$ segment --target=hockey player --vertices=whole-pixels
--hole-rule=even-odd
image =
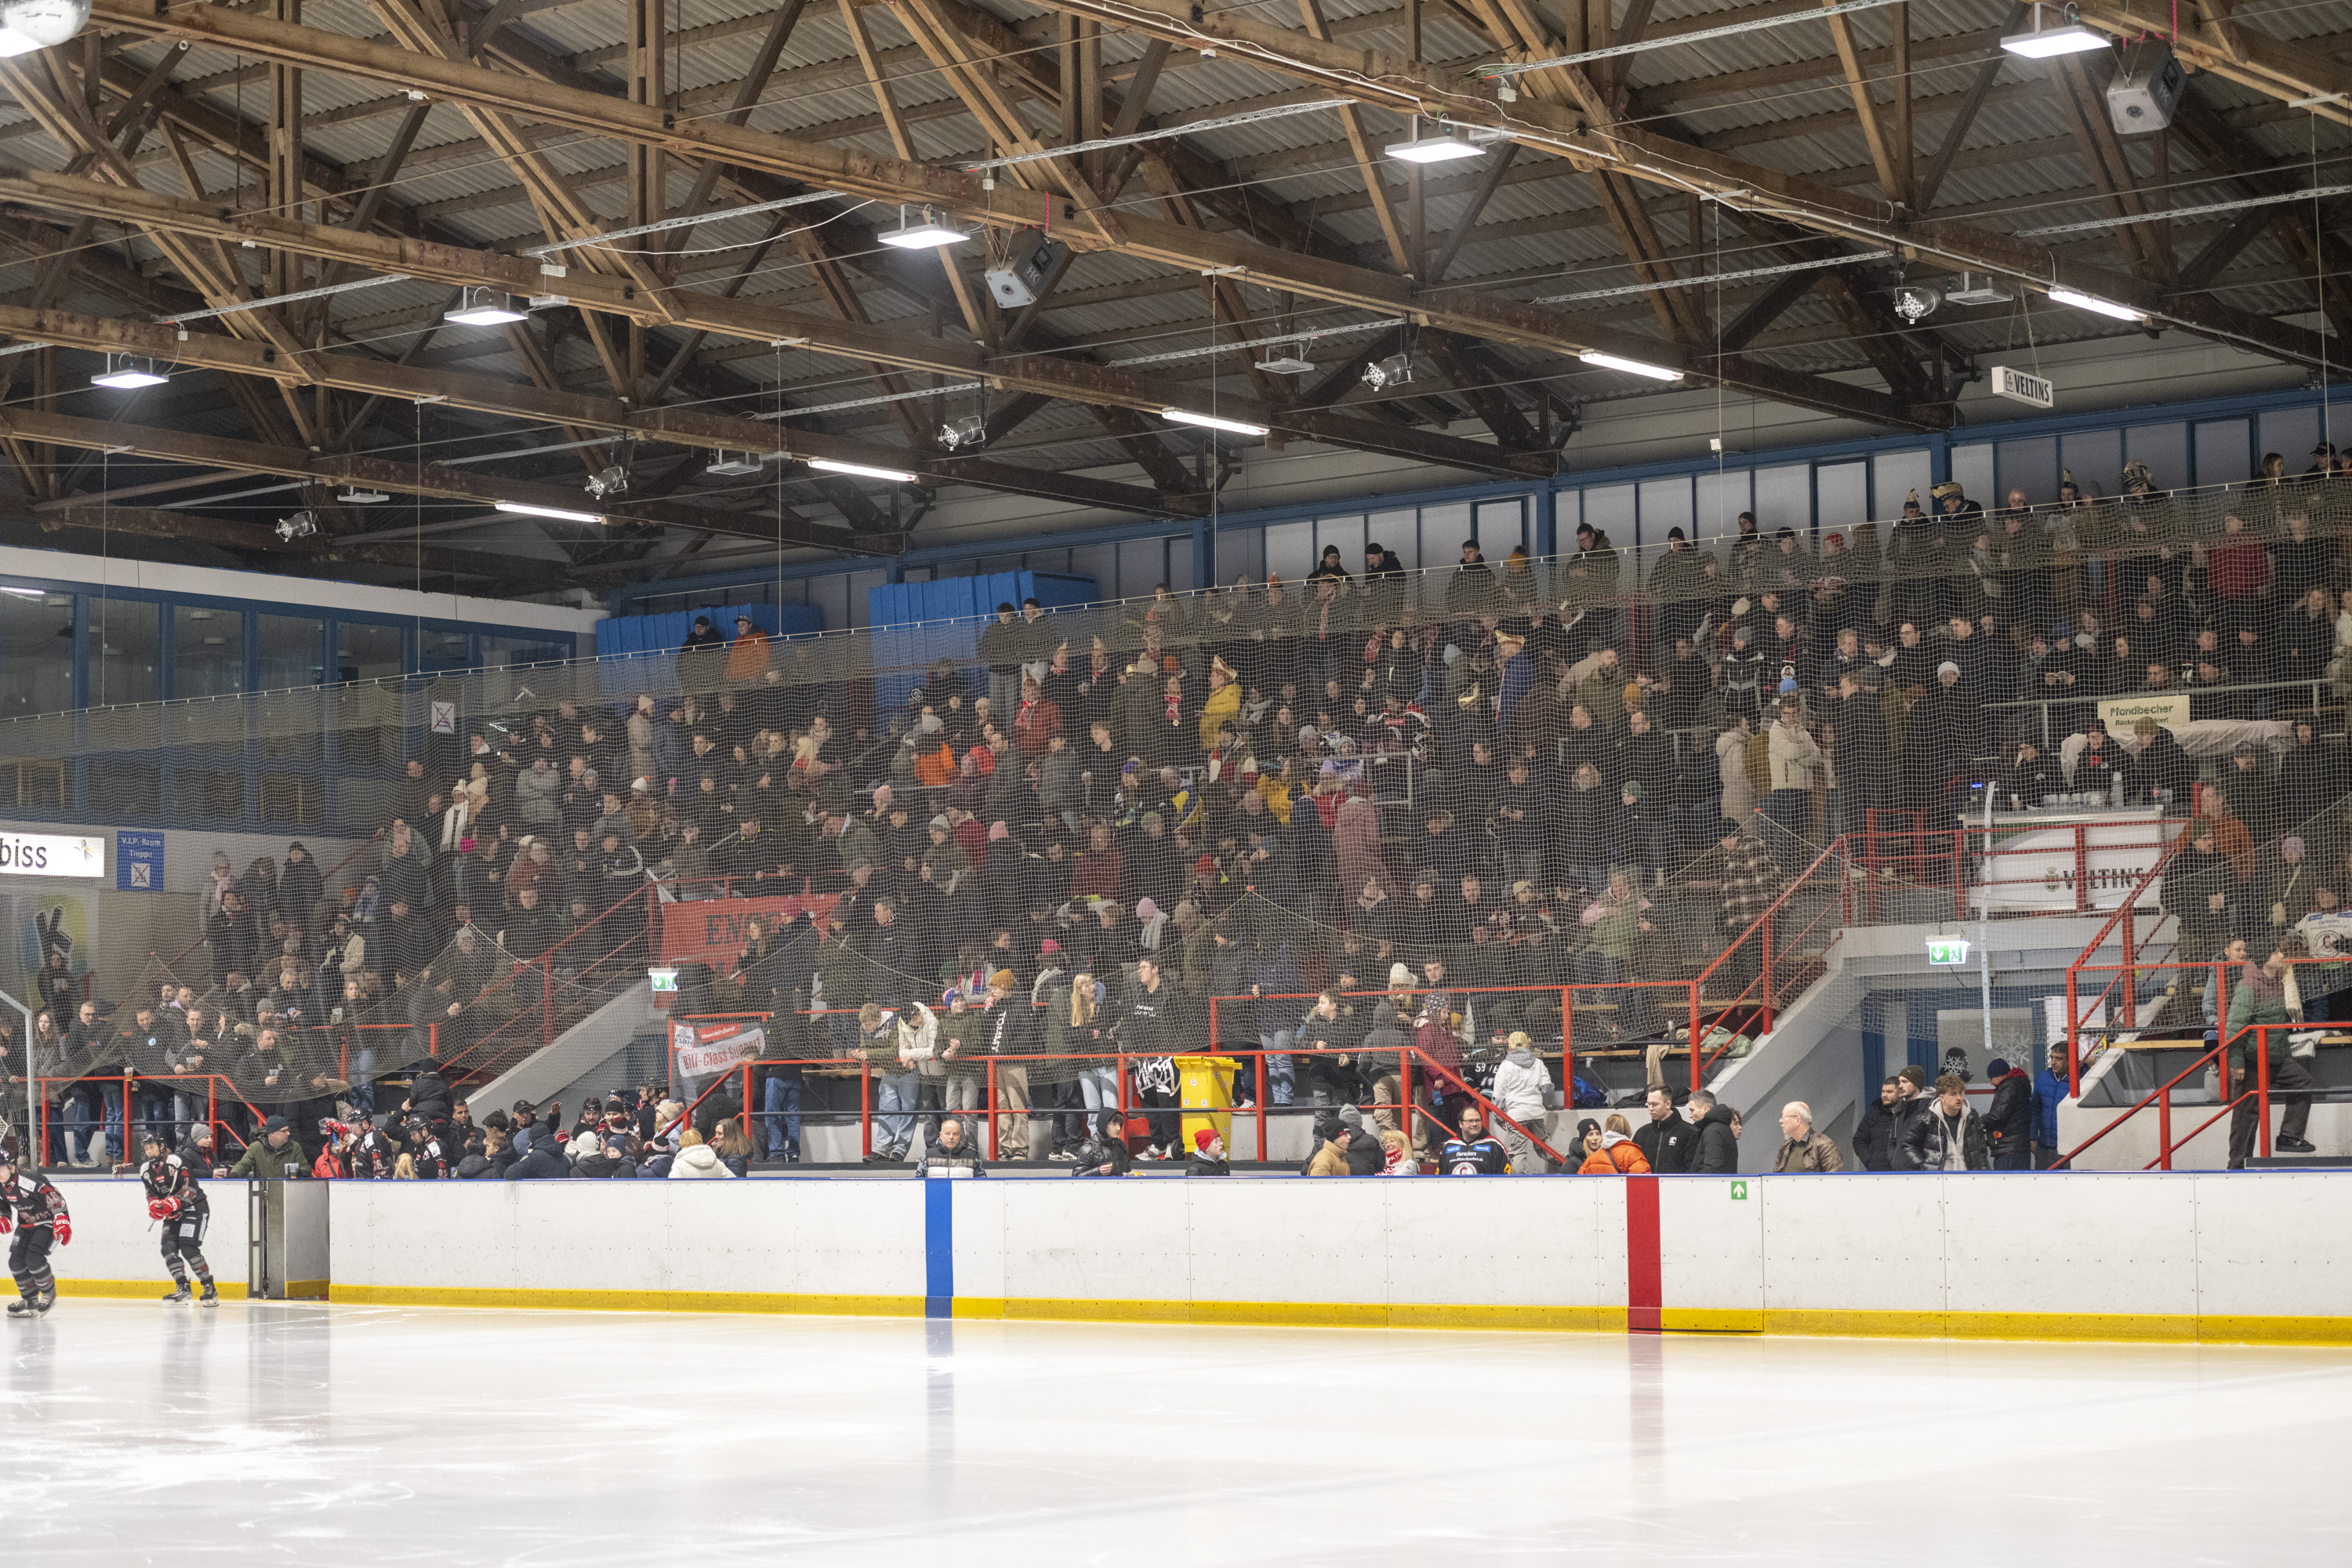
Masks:
[[[10,1318],[22,1318],[46,1313],[56,1300],[55,1279],[47,1258],[52,1247],[70,1244],[71,1227],[66,1204],[55,1187],[38,1176],[19,1172],[15,1156],[0,1146],[0,1234],[13,1233],[9,1251],[9,1267],[22,1298],[6,1308]]]
[[[173,1290],[163,1298],[165,1301],[184,1304],[191,1300],[189,1278],[191,1269],[202,1288],[201,1305],[215,1307],[219,1300],[214,1278],[200,1247],[209,1221],[209,1202],[192,1173],[169,1149],[163,1133],[151,1131],[144,1140],[142,1176],[151,1218],[163,1222],[162,1252],[165,1267],[175,1283]]]

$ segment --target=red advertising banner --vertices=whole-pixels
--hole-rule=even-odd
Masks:
[[[828,914],[838,896],[829,893],[750,899],[728,898],[675,902],[660,905],[662,923],[660,962],[668,966],[698,961],[721,970],[741,953],[748,922],[757,916],[771,927],[791,910],[814,915]]]

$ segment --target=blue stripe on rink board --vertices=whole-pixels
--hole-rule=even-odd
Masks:
[[[953,1182],[946,1180],[925,1180],[924,1220],[926,1270],[926,1318],[947,1319],[951,1317],[954,1292],[952,1199]]]

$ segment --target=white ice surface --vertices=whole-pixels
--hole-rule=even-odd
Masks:
[[[716,1565],[777,1562],[907,1565],[1349,1564],[1400,1568],[1442,1563],[2162,1564],[2352,1562],[2352,1521],[2337,1486],[2352,1450],[2352,1352],[1039,1324],[226,1304],[215,1311],[68,1298],[41,1322],[0,1324],[0,1563],[276,1563]]]

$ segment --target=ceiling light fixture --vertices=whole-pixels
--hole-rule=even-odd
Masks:
[[[527,311],[514,308],[511,297],[484,287],[463,289],[458,307],[444,312],[443,321],[450,324],[481,326],[512,323],[527,320]]]
[[[828,458],[811,458],[808,464],[810,468],[820,471],[900,483],[914,483],[917,476],[910,472],[839,461]]]
[[[1664,382],[1677,382],[1684,379],[1685,373],[1680,370],[1630,359],[1600,351],[1584,351],[1579,356],[1584,363]]]
[[[940,427],[939,438],[942,447],[950,452],[968,446],[976,447],[983,444],[986,438],[986,426],[984,417],[979,415],[971,415],[948,422]]]
[[[1268,426],[1196,413],[1189,410],[1170,406],[1160,411],[1163,417],[1173,422],[1238,435],[1263,437],[1270,432]]]
[[[907,217],[907,205],[900,205],[900,225],[897,229],[878,232],[876,237],[882,243],[904,249],[934,248],[964,242],[970,237],[966,232],[937,220],[927,206],[919,222],[909,222]]]
[[[158,370],[154,360],[107,353],[105,372],[91,377],[91,385],[118,389],[132,389],[163,384],[169,376]]]
[[[1410,122],[1413,135],[1405,142],[1386,145],[1384,154],[1391,158],[1418,163],[1432,163],[1481,156],[1484,149],[1475,144],[1465,135],[1445,132],[1442,128],[1438,133],[1425,137],[1419,134],[1420,119],[1414,116]]]
[[[721,452],[704,469],[705,476],[725,478],[754,476],[761,472],[761,463],[755,456],[746,453]]]
[[[604,514],[502,500],[495,502],[495,510],[504,513],[591,524],[604,524],[607,520]]]
[[[1399,353],[1366,365],[1361,374],[1363,383],[1376,391],[1391,386],[1410,384],[1413,379],[1413,370],[1410,354]]]
[[[2048,298],[2054,304],[2069,306],[2132,323],[2145,322],[2148,318],[2146,312],[2132,307],[2083,293],[2069,288],[2053,287],[2048,291]]]
[[[607,466],[587,480],[584,489],[591,497],[600,500],[626,492],[629,487],[628,470],[621,464],[616,462]]]
[[[316,519],[311,511],[304,510],[280,520],[275,526],[275,531],[281,541],[289,542],[315,534],[318,531]]]
[[[383,503],[390,500],[390,496],[385,492],[354,487],[348,487],[334,498],[339,503],[352,505],[372,505]]]
[[[2044,58],[2107,48],[2109,38],[2079,22],[2074,5],[2049,6],[2039,0],[2032,7],[2032,27],[2028,32],[2003,37],[2000,41],[2002,50],[2026,58]],[[2046,8],[2059,11],[2063,19],[2059,25],[2045,27],[2043,15]]]
[[[1287,375],[1301,375],[1312,373],[1316,367],[1313,362],[1306,358],[1300,351],[1303,344],[1292,343],[1281,352],[1255,363],[1255,368],[1265,373]]]

